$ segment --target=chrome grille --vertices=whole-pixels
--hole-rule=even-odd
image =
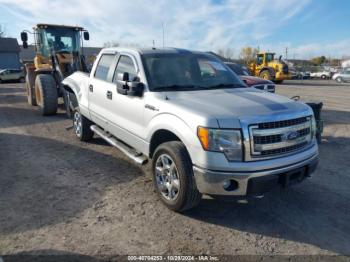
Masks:
[[[255,158],[269,157],[289,153],[298,150],[300,150],[309,144],[312,140],[311,133],[311,117],[303,117],[301,118],[271,122],[261,123],[249,126],[251,146],[251,156]]]

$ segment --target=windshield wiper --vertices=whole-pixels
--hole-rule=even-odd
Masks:
[[[221,83],[216,85],[206,87],[209,89],[224,88],[234,87],[235,88],[245,88],[246,86],[240,84],[236,84],[230,83],[232,84],[225,83]]]
[[[203,87],[192,85],[170,85],[166,86],[161,86],[153,87],[152,90],[155,91],[160,91],[158,90],[167,91],[186,90],[193,90],[201,88],[203,88]]]

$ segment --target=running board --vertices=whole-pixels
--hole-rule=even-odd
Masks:
[[[146,163],[148,159],[147,158],[146,156],[141,153],[138,152],[132,148],[123,143],[119,141],[114,137],[97,126],[93,124],[90,128],[93,132],[102,138],[107,142],[113,146],[117,148],[127,156],[133,160],[137,163],[142,165]]]

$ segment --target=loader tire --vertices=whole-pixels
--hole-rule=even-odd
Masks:
[[[35,82],[35,90],[36,100],[38,105],[40,109],[41,114],[44,116],[54,115],[57,113],[58,103],[58,95],[56,83],[54,79],[51,75],[45,74],[40,74],[42,75],[37,75]]]
[[[26,79],[25,86],[27,94],[27,100],[29,105],[33,106],[37,106],[37,102],[36,100],[34,88],[30,86],[29,80],[27,75]]]
[[[272,77],[269,71],[267,70],[263,70],[259,75],[259,77],[263,79],[272,81]]]

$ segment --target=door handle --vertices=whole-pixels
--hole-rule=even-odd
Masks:
[[[92,92],[93,92],[93,85],[89,85],[89,91]]]
[[[107,91],[106,96],[108,99],[112,100],[112,91]]]

